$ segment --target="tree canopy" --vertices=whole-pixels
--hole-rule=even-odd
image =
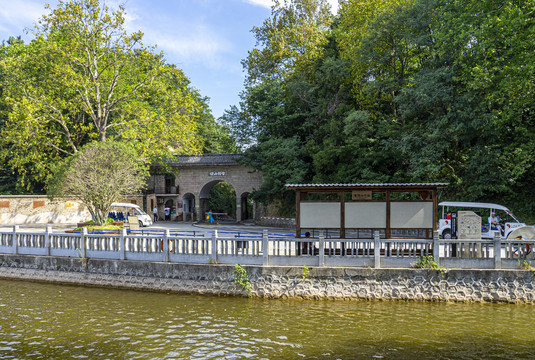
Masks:
[[[125,9],[121,6],[114,12],[98,0],[60,0],[57,6],[47,15],[43,15],[33,31],[35,38],[27,45],[19,41],[8,43],[0,48],[0,64],[2,87],[2,100],[5,107],[0,143],[3,162],[24,180],[28,186],[47,179],[53,164],[76,153],[86,144],[95,140],[102,141],[110,140],[130,144],[146,162],[163,161],[173,155],[233,147],[227,131],[217,124],[208,109],[207,100],[194,89],[185,74],[175,66],[166,63],[163,54],[156,51],[155,47],[144,45],[142,32],[127,33],[124,27]],[[226,141],[225,145],[217,146],[213,144],[220,137]]]
[[[293,199],[294,195],[285,191],[284,184],[292,182],[449,182],[450,186],[441,195],[449,200],[473,200],[503,203],[533,219],[535,199],[533,194],[535,169],[534,88],[535,4],[527,0],[503,3],[489,0],[392,0],[370,1],[343,0],[337,15],[325,22],[309,22],[306,29],[299,26],[307,17],[293,9],[321,8],[323,1],[293,0],[277,4],[263,27],[253,29],[259,43],[244,62],[248,77],[239,107],[232,108],[224,115],[240,138],[248,140],[246,155],[250,164],[263,171],[264,185],[256,195],[259,199]],[[295,39],[307,39],[307,47],[292,47]],[[288,58],[284,59],[275,44],[284,45]],[[287,21],[281,22],[281,14],[298,14]],[[308,56],[301,56],[299,49],[306,49]],[[258,61],[261,57],[278,61]]]

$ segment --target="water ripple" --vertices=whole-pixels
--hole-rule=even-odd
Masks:
[[[0,281],[0,358],[62,359],[66,358],[193,359],[299,359],[412,359],[416,358],[453,359],[490,359],[531,358],[535,339],[531,334],[533,306],[519,305],[323,301],[287,301],[161,294],[8,281]]]

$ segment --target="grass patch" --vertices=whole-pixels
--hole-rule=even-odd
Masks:
[[[100,226],[96,225],[92,225],[90,226],[86,226],[89,233],[90,232],[109,231],[115,231],[120,230],[124,228],[124,226],[112,225]],[[73,230],[75,231],[82,231],[82,227],[78,227]]]

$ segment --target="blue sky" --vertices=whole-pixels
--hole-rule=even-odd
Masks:
[[[124,4],[127,12],[126,28],[130,32],[140,30],[144,32],[144,44],[149,45],[157,45],[158,50],[164,52],[167,61],[182,69],[190,79],[193,87],[197,88],[203,96],[208,96],[213,115],[217,118],[232,105],[237,105],[239,101],[239,94],[243,87],[244,74],[241,61],[255,45],[255,40],[250,30],[255,26],[261,26],[264,20],[271,15],[271,0],[109,0],[105,2],[112,8],[119,4]],[[6,40],[11,36],[21,35],[27,43],[33,36],[24,33],[24,29],[32,28],[41,15],[45,13],[44,4],[49,3],[54,8],[58,0],[0,0],[0,40]],[[331,4],[336,4],[338,0],[331,0]]]

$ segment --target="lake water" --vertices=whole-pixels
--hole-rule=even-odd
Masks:
[[[534,307],[526,305],[399,302],[265,300],[241,298],[211,297],[90,288],[0,280],[0,359],[60,359],[65,358],[116,359],[409,359],[535,359]]]

